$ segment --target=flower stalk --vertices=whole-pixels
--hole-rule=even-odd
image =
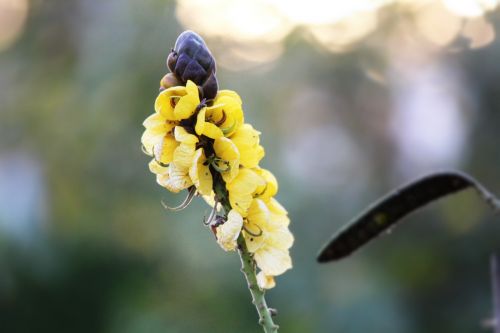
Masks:
[[[277,333],[279,326],[275,324],[272,317],[275,310],[268,308],[265,298],[265,290],[260,288],[257,281],[256,268],[256,264],[251,254],[248,250],[243,235],[240,234],[237,241],[238,247],[238,252],[241,263],[241,271],[244,275],[247,282],[248,288],[252,297],[252,302],[255,306],[259,316],[259,324],[262,326],[265,333]],[[219,176],[214,179],[214,188],[217,200],[221,204],[224,209],[225,216],[227,219],[227,215],[231,209],[226,188],[224,182]]]

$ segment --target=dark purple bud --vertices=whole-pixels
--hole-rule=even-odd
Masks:
[[[203,97],[207,99],[207,100],[214,99],[217,94],[218,90],[218,83],[215,72],[213,72],[207,79],[202,86],[203,96]]]
[[[215,74],[216,70],[216,65],[215,60],[202,38],[194,32],[188,30],[180,34],[175,44],[174,48],[169,55],[167,61],[167,65],[172,72],[181,80],[183,84],[190,80],[202,87],[205,98],[210,99],[214,98],[217,92],[218,86]]]

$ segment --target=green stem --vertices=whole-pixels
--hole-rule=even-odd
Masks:
[[[259,322],[266,333],[274,333],[278,332],[278,326],[274,324],[271,312],[267,305],[265,298],[265,292],[258,285],[256,275],[255,262],[251,255],[248,251],[243,236],[240,234],[238,241],[240,259],[242,264],[241,271],[245,275],[252,298],[252,302],[256,308],[259,315]]]
[[[256,308],[259,316],[259,324],[262,326],[265,333],[278,333],[278,326],[273,321],[271,310],[268,307],[265,298],[265,291],[258,286],[256,274],[256,264],[251,254],[248,250],[243,236],[240,234],[237,241],[238,245],[238,251],[242,265],[241,270],[246,279],[248,287],[252,297],[252,302]],[[221,203],[224,208],[226,217],[231,209],[227,191],[224,182],[219,175],[219,177],[214,177],[214,189],[217,200]],[[215,175],[216,171],[211,174]]]

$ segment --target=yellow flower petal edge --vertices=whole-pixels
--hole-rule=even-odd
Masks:
[[[243,219],[241,215],[235,210],[231,210],[228,214],[227,221],[221,225],[216,228],[216,232],[217,242],[225,251],[234,251],[237,247],[237,239],[241,231],[243,224]]]
[[[240,153],[240,162],[244,167],[251,168],[256,168],[258,164],[265,154],[264,148],[259,144],[260,140],[259,137],[261,133],[257,131],[249,124],[243,124],[230,138],[237,147]]]
[[[173,111],[175,120],[179,120],[187,119],[190,117],[196,112],[197,107],[200,103],[199,93],[197,85],[191,81],[188,81],[186,87],[186,95],[181,97],[175,105],[174,111]]]
[[[220,137],[215,139],[213,147],[216,155],[219,159],[216,163],[218,167],[225,182],[228,183],[232,181],[238,175],[239,171],[239,160],[240,154],[233,142],[229,139],[224,137]]]
[[[261,177],[254,171],[247,168],[243,168],[239,170],[237,177],[230,182],[226,184],[227,189],[229,193],[229,200],[232,208],[238,211],[243,217],[247,217],[247,211],[251,204],[253,199],[253,195],[258,187],[265,184],[265,180]]]
[[[263,271],[262,271],[257,274],[257,282],[260,288],[263,289],[269,289],[274,288],[276,284],[273,276],[271,275],[265,275]]]

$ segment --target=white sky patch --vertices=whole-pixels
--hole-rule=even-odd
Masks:
[[[400,174],[407,176],[424,173],[439,168],[453,168],[459,166],[463,153],[463,149],[467,133],[467,128],[460,103],[460,87],[455,86],[458,79],[452,70],[438,63],[428,63],[415,70],[411,64],[405,67],[401,66],[393,73],[392,78],[394,109],[390,130],[398,151],[396,166]]]

